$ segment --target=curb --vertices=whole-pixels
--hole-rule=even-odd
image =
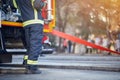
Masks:
[[[22,68],[6,68],[8,69],[3,68],[1,69],[0,67],[0,74],[25,74],[25,72],[26,70]]]
[[[73,66],[59,65],[38,65],[40,69],[41,68],[47,68],[60,69],[69,69],[82,70],[87,70],[100,71],[109,71],[116,72],[120,72],[120,68],[109,67],[105,67],[93,66]],[[20,65],[13,64],[11,65],[4,65],[1,67],[0,68],[0,74],[25,74],[25,67],[24,66],[19,64]]]
[[[62,69],[70,69],[83,70],[87,70],[100,71],[107,71],[120,72],[120,68],[109,67],[105,67],[93,66],[73,66],[59,65],[39,65],[40,68],[49,68]]]

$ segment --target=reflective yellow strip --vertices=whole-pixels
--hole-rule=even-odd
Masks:
[[[34,18],[37,19],[38,19],[38,13],[36,9],[34,8],[33,3],[35,0],[30,1],[32,2],[32,4],[34,11]]]
[[[23,26],[27,26],[31,24],[44,24],[44,21],[42,20],[30,20],[23,22]]]
[[[17,7],[16,0],[13,0],[13,4],[16,9]]]
[[[27,59],[27,64],[31,65],[35,65],[38,64],[38,61],[28,60]]]
[[[25,55],[24,58],[24,60],[27,60],[28,59],[28,55]]]
[[[38,19],[38,11],[37,13],[36,9],[34,9],[34,13],[35,19]]]

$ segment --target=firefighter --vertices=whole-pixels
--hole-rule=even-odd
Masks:
[[[26,66],[25,65],[26,69],[26,73],[29,74],[29,73],[32,74],[38,74],[42,72],[39,69],[38,71],[38,66],[37,66],[39,54],[41,53],[42,49],[42,45],[43,31],[43,27],[44,23],[43,19],[41,15],[41,9],[43,8],[44,4],[45,3],[41,0],[10,0],[12,1],[12,5],[17,8],[18,8],[21,13],[21,14],[23,21],[23,26],[25,31],[25,35],[27,47],[26,46],[27,51],[25,56],[24,57],[24,63]]]

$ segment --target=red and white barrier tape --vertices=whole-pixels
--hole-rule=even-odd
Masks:
[[[57,35],[58,36],[72,41],[78,43],[83,44],[87,46],[91,46],[91,47],[99,49],[105,51],[111,52],[117,54],[119,54],[120,56],[120,52],[114,51],[107,48],[101,47],[103,46],[96,45],[94,44],[81,39],[71,35],[67,34],[64,33],[56,30],[53,30],[52,33],[53,35]]]

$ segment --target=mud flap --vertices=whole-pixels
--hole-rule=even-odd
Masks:
[[[11,63],[12,61],[12,54],[8,54],[4,53],[2,54],[0,54],[0,63]]]

